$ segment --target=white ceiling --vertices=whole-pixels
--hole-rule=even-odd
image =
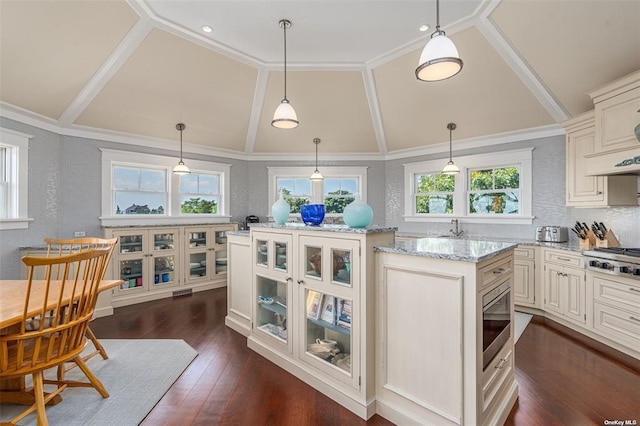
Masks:
[[[440,24],[456,45],[465,64],[460,74],[444,82],[418,82],[414,73],[421,50],[435,28],[435,0],[396,1],[392,0],[217,1],[165,0],[45,1],[0,0],[0,111],[3,116],[66,134],[176,149],[179,136],[174,124],[185,122],[184,140],[186,152],[215,154],[244,158],[294,157],[314,153],[313,137],[322,138],[321,156],[339,158],[394,158],[448,149],[447,123],[455,121],[454,148],[561,133],[560,122],[593,108],[588,91],[640,69],[640,0],[440,0]],[[292,131],[270,127],[272,115],[283,95],[283,33],[277,22],[285,17],[294,24],[287,32],[287,94],[299,117],[300,126]],[[422,23],[432,26],[426,33],[417,30]],[[210,25],[215,31],[204,34],[201,26]]]

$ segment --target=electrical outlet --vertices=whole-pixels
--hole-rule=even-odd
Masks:
[[[77,231],[75,232],[74,233],[74,237],[84,237],[86,236],[86,232],[82,231]]]

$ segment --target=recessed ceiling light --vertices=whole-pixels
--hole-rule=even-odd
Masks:
[[[430,27],[428,24],[424,24],[419,27],[419,31],[424,32],[428,31]]]
[[[202,28],[203,31],[207,33],[211,33],[213,30],[213,28],[211,26],[207,25],[203,25]]]

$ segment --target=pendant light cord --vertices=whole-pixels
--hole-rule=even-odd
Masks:
[[[183,163],[183,137],[182,133],[186,126],[182,123],[178,123],[176,126],[177,130],[181,131],[180,132],[180,163]]]
[[[315,146],[315,172],[319,172],[318,169],[318,146],[320,142],[320,140],[319,138],[315,138],[313,142],[314,142]]]
[[[283,20],[282,22],[284,38],[284,99],[287,100],[287,43],[286,30],[288,25],[290,25],[288,21],[287,20]]]

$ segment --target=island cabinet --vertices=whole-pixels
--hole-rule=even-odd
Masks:
[[[514,314],[511,293],[514,271],[513,249],[515,244],[457,239],[424,238],[399,244],[393,249],[377,248],[376,258],[376,400],[378,413],[396,424],[479,425],[503,424],[518,396],[514,373]]]
[[[227,315],[225,318],[225,324],[236,331],[248,337],[251,331],[251,309],[252,268],[250,267],[251,257],[251,246],[250,242],[249,231],[233,231],[227,233],[227,251],[228,259],[227,282]]]
[[[253,270],[252,325],[248,346],[366,420],[375,413],[374,362],[374,246],[392,246],[394,242],[394,230],[390,228],[351,229],[344,226],[334,225],[311,227],[292,225],[260,225],[251,227],[251,243]]]
[[[196,253],[191,247],[190,227],[176,226],[104,228],[104,238],[119,238],[106,276],[113,279],[121,279],[125,282],[113,291],[111,304],[115,307],[123,306],[191,292],[219,287],[226,284],[226,254],[220,255],[225,265],[218,265],[217,258],[207,250],[220,248],[220,253],[226,253],[226,239],[218,245],[206,245],[201,252]],[[221,236],[226,231],[235,229],[236,224],[210,225],[202,230],[210,233],[212,241],[215,234]],[[194,273],[195,259],[198,260],[197,273]],[[207,272],[212,264],[214,272]]]

